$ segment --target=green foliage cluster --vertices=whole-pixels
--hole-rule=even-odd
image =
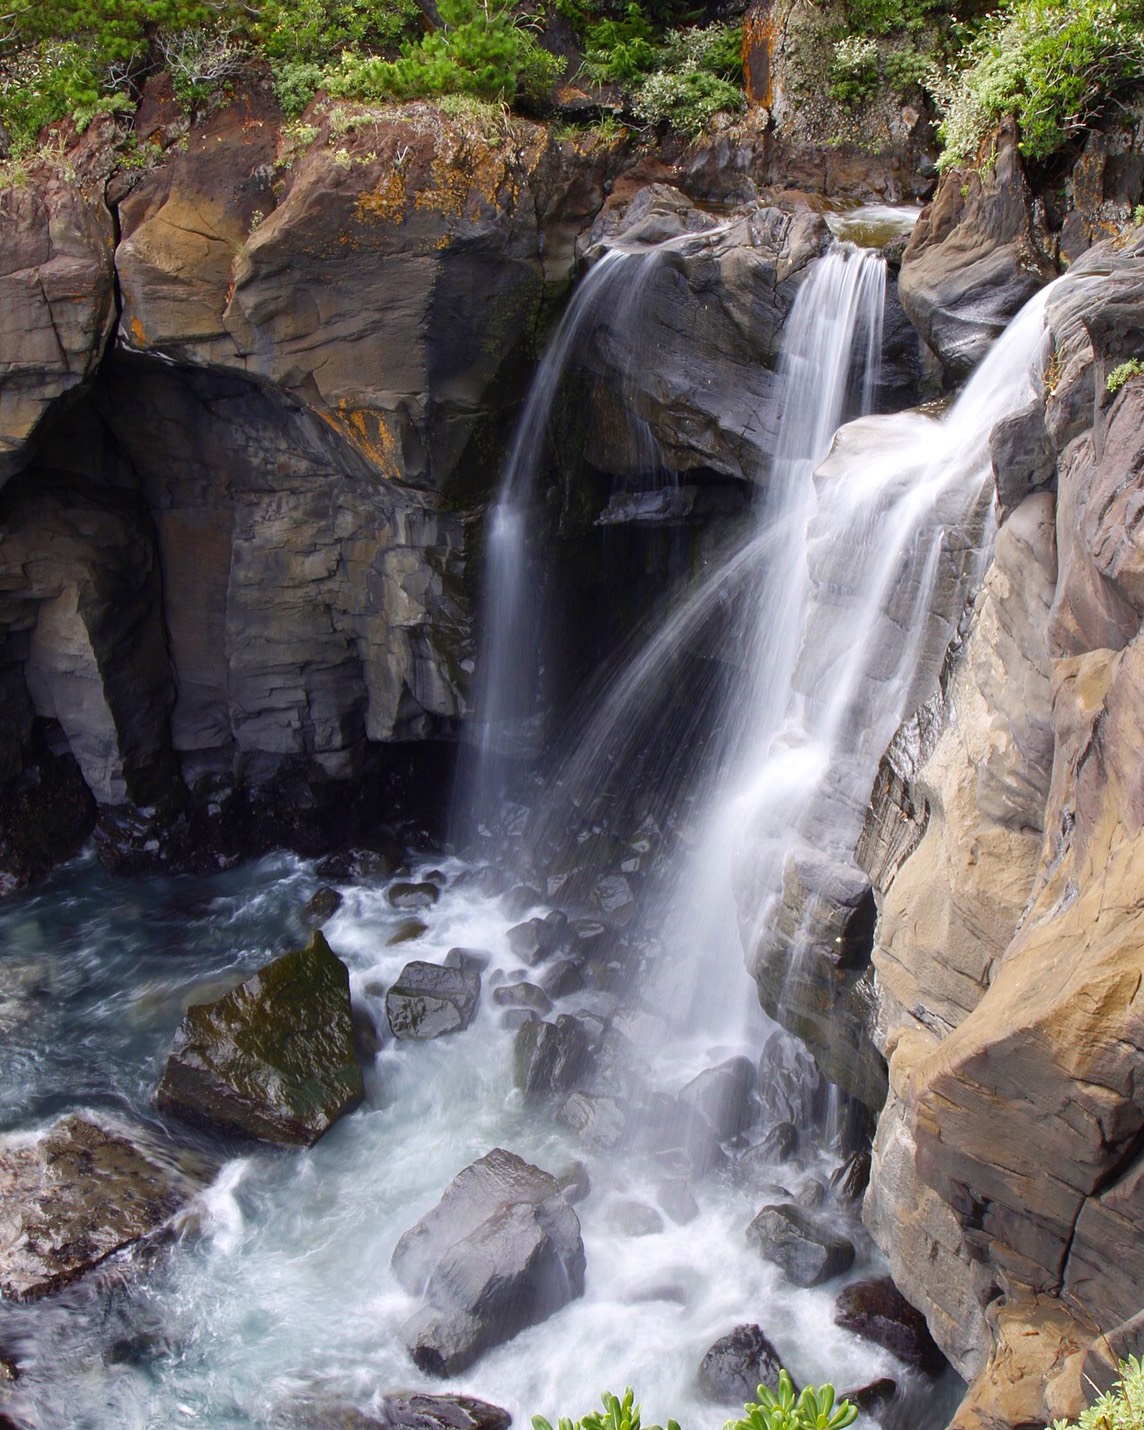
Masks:
[[[641,1427],[641,1407],[635,1403],[632,1389],[628,1386],[622,1400],[606,1390],[602,1395],[603,1411],[590,1411],[575,1423],[568,1417],[558,1418],[556,1430],[662,1430],[657,1426]],[[534,1415],[531,1422],[534,1430],[553,1430],[552,1425],[542,1416]],[[678,1424],[673,1420],[669,1420],[666,1430],[679,1430]]]
[[[8,19],[8,29],[0,54],[0,108],[16,154],[31,145],[42,127],[70,113],[81,129],[101,110],[130,107],[139,82],[152,70],[169,66],[179,79],[184,75],[171,60],[182,60],[189,84],[195,75],[188,37],[198,32],[227,37],[237,21],[226,0],[44,0],[21,0]]]
[[[745,1406],[743,1418],[726,1422],[725,1430],[843,1430],[857,1419],[859,1409],[847,1400],[836,1401],[834,1388],[828,1383],[819,1388],[806,1387],[796,1396],[790,1376],[782,1369],[775,1390],[760,1385],[757,1390],[758,1400]],[[641,1430],[640,1407],[633,1402],[633,1391],[628,1387],[622,1400],[607,1391],[602,1395],[603,1411],[590,1412],[575,1422],[565,1416],[558,1420],[556,1430]],[[540,1415],[532,1417],[533,1430],[553,1430],[552,1424]],[[680,1430],[675,1420],[669,1420],[665,1430]],[[642,1430],[661,1430],[657,1425]],[[1059,1425],[1053,1430],[1070,1430]]]
[[[1076,1422],[1055,1421],[1050,1430],[1144,1430],[1144,1367],[1139,1357],[1132,1356],[1119,1364],[1120,1380],[1105,1394],[1084,1410]]]
[[[728,1422],[725,1430],[843,1430],[858,1417],[858,1408],[846,1399],[835,1403],[835,1390],[829,1383],[818,1388],[806,1386],[796,1397],[789,1374],[783,1369],[779,1375],[777,1388],[773,1391],[763,1386],[758,1387],[758,1402],[746,1404],[744,1417],[735,1422]]]
[[[930,85],[944,114],[942,168],[974,162],[984,137],[1002,116],[1014,115],[1019,125],[1019,149],[1028,158],[1045,160],[1093,121],[1104,106],[1144,79],[1144,0],[1012,0],[1008,6],[987,19],[959,63],[933,75]]]
[[[660,34],[649,11],[630,0],[622,14],[583,24],[585,48],[584,74],[594,83],[621,86],[630,97],[631,111],[641,120],[654,124],[664,123],[685,134],[697,134],[717,113],[735,113],[745,106],[742,90],[741,35],[738,26],[717,24],[691,28],[677,27]]]
[[[405,41],[396,60],[344,51],[339,62],[323,71],[322,84],[333,96],[364,99],[409,98],[460,93],[510,104],[520,97],[538,98],[551,86],[564,64],[540,45],[535,32],[511,10],[508,0],[439,0],[440,28],[416,41]]]
[[[1112,395],[1116,394],[1129,380],[1144,375],[1144,361],[1139,358],[1132,358],[1116,366],[1108,375],[1106,381],[1106,391]]]

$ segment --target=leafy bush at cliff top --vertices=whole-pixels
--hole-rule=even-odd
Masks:
[[[1108,1393],[1103,1395],[1083,1412],[1076,1422],[1055,1421],[1050,1430],[1144,1430],[1144,1367],[1138,1357],[1132,1356],[1120,1363],[1119,1369],[1121,1378]]]
[[[1046,159],[1092,122],[1107,105],[1144,78],[1144,0],[1019,0],[988,19],[959,64],[933,76],[930,84],[944,113],[942,167],[974,162],[983,139],[1001,117],[1012,114],[1018,122],[1020,151],[1030,159]]]
[[[511,10],[507,0],[438,0],[441,28],[415,42],[405,42],[396,61],[343,53],[340,64],[323,70],[322,85],[333,95],[355,98],[410,98],[462,92],[511,104],[518,96],[537,97],[553,83],[564,62],[541,47],[533,31]]]

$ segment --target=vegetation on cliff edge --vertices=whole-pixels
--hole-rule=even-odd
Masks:
[[[544,106],[558,78],[566,74],[609,86],[613,105],[636,122],[667,123],[694,133],[718,111],[742,108],[738,26],[700,26],[681,0],[592,0],[528,0],[437,0],[431,24],[415,0],[71,0],[20,1],[0,42],[0,107],[11,153],[18,155],[32,147],[45,127],[70,115],[80,130],[99,112],[131,111],[150,75],[169,71],[176,94],[189,112],[225,96],[241,74],[268,66],[285,113],[296,116],[321,89],[335,98],[371,101],[465,95],[509,105]],[[543,31],[557,16],[576,33],[588,56],[582,69],[541,43]]]

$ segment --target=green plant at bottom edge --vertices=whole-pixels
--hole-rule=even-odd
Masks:
[[[726,1421],[725,1430],[842,1430],[853,1423],[859,1412],[857,1407],[846,1399],[836,1402],[833,1385],[807,1386],[796,1396],[790,1376],[784,1369],[779,1375],[777,1388],[773,1390],[761,1385],[757,1389],[758,1401],[746,1404],[741,1419]],[[658,1426],[641,1427],[640,1406],[635,1404],[632,1389],[627,1387],[622,1400],[609,1392],[602,1394],[603,1411],[590,1412],[574,1423],[568,1416],[558,1419],[555,1430],[661,1430]],[[532,1430],[554,1430],[552,1424],[541,1415],[532,1416]],[[669,1419],[664,1430],[680,1430],[677,1422]]]

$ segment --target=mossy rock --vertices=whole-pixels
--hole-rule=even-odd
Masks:
[[[355,1056],[348,970],[317,932],[304,949],[281,956],[215,1002],[190,1006],[179,1029],[155,1098],[160,1109],[193,1124],[221,1133],[286,1145],[313,1145],[335,1121],[358,1106],[363,1096],[362,1073]]]

